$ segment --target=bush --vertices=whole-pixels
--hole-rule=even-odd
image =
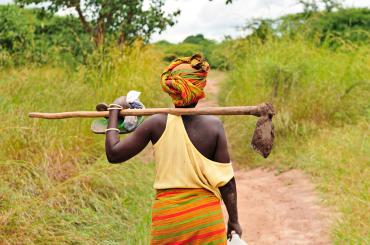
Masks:
[[[354,43],[357,45],[369,45],[370,29],[370,10],[367,8],[348,8],[346,9],[341,9],[331,12],[324,11],[320,12],[314,12],[309,14],[305,13],[301,13],[284,16],[278,21],[278,32],[283,33],[283,35],[294,36],[304,33],[307,38],[311,39],[321,45],[328,46],[335,49],[344,45],[348,45]]]
[[[33,15],[27,14],[23,11],[17,7],[13,5],[9,5],[5,6],[0,6],[0,47],[5,50],[12,53],[19,52],[30,49],[32,45],[32,41],[34,37],[35,27],[34,28],[35,18]]]
[[[165,54],[163,61],[170,62],[179,57],[183,57],[190,56],[196,53],[202,53],[210,64],[212,69],[227,69],[227,63],[225,59],[225,55],[227,55],[227,45],[217,43],[216,41],[205,38],[202,34],[199,34],[194,36],[189,36],[182,42],[178,44],[173,44],[166,41],[160,41],[154,44],[157,47]]]
[[[59,17],[41,9],[23,9],[15,5],[0,6],[0,52],[3,54],[0,58],[0,65],[4,66],[15,65],[24,65],[32,63],[41,64],[51,63],[60,64],[66,63],[73,67],[80,63],[84,63],[87,57],[87,54],[91,53],[93,47],[88,35],[83,30],[78,19],[71,16]]]
[[[276,39],[263,44],[252,41],[245,41],[244,45],[239,44],[238,49],[234,51],[236,63],[230,73],[228,81],[223,85],[222,104],[227,105],[251,105],[269,101],[273,102],[278,113],[275,119],[277,138],[287,135],[302,136],[318,127],[329,125],[341,126],[346,123],[355,123],[360,119],[368,116],[368,106],[370,70],[367,64],[370,59],[370,51],[368,47],[364,47],[340,52],[334,52],[325,48],[321,48],[303,40]],[[237,134],[247,128],[251,131],[254,126],[254,122],[241,123],[236,121],[229,124],[230,130]],[[248,142],[240,142],[241,139],[251,139],[251,132],[243,137],[236,137],[236,141],[232,143],[232,148],[239,150],[237,146]],[[238,160],[250,155],[250,151],[241,150],[237,155]]]

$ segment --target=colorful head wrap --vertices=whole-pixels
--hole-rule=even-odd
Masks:
[[[161,84],[163,91],[167,92],[171,97],[175,106],[185,106],[190,105],[205,97],[204,88],[206,84],[206,80],[208,73],[209,69],[209,65],[200,54],[195,54],[194,56],[188,57],[179,58],[172,62],[164,71],[161,76]],[[193,69],[173,69],[182,64],[189,64]]]

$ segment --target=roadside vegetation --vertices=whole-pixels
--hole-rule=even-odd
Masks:
[[[370,216],[367,211],[369,206],[370,153],[368,133],[369,129],[370,57],[369,38],[357,42],[348,35],[341,39],[336,35],[328,35],[325,39],[318,31],[317,35],[306,36],[312,31],[310,18],[306,27],[300,34],[296,32],[293,38],[289,33],[278,37],[273,29],[263,27],[267,22],[261,22],[255,32],[249,38],[233,42],[228,50],[232,50],[230,69],[221,90],[220,101],[222,105],[253,105],[268,101],[273,102],[277,112],[274,121],[275,125],[276,141],[271,156],[267,159],[262,158],[247,147],[252,136],[256,120],[242,120],[224,117],[233,155],[236,162],[248,168],[259,166],[274,167],[278,173],[293,168],[300,168],[307,172],[322,193],[322,201],[337,212],[332,232],[333,241],[337,244],[369,244],[369,233]],[[363,36],[369,35],[370,21],[361,31]],[[347,34],[351,33],[348,27]],[[326,21],[331,22],[329,17]]]
[[[143,92],[142,100],[146,106],[166,106],[171,101],[161,92],[158,80],[162,67],[157,65],[161,63],[160,53],[150,48],[137,44],[122,54],[114,48],[100,65],[100,56],[96,54],[91,56],[91,63],[72,69],[49,65],[38,66],[33,65],[0,70],[0,103],[2,119],[0,145],[0,239],[2,244],[48,244],[52,243],[77,244],[134,244],[138,241],[146,242],[150,228],[150,206],[153,195],[152,184],[154,171],[152,163],[143,163],[138,158],[123,165],[109,165],[104,154],[104,137],[100,135],[93,135],[90,130],[91,119],[77,119],[50,121],[27,118],[27,114],[32,111],[51,112],[77,110],[94,110],[95,105],[102,101],[110,102],[132,88]]]

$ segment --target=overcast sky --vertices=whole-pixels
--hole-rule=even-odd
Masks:
[[[234,0],[234,3],[230,5],[225,5],[225,0],[214,0],[210,2],[207,0],[166,0],[165,10],[169,12],[177,9],[181,9],[181,15],[177,18],[178,22],[174,27],[171,27],[161,34],[157,34],[153,36],[152,41],[164,39],[173,42],[181,42],[186,36],[202,33],[208,38],[222,40],[225,35],[230,35],[234,37],[238,36],[242,34],[238,28],[244,24],[248,19],[257,18],[275,18],[282,15],[301,11],[302,7],[298,4],[296,4],[297,0]],[[345,6],[364,7],[370,7],[370,0],[345,0]],[[0,3],[8,3],[12,0],[0,0]]]

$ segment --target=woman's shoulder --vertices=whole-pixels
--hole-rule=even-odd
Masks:
[[[147,118],[143,124],[145,123],[146,127],[147,126],[151,133],[151,140],[154,145],[159,139],[163,133],[166,127],[167,115],[165,114],[156,114]]]
[[[167,120],[167,114],[157,114],[153,115],[147,118],[147,121],[155,123],[165,124]]]
[[[202,115],[201,118],[202,124],[204,124],[209,127],[214,127],[212,128],[218,129],[223,126],[222,120],[219,117],[210,115]]]
[[[164,130],[166,126],[167,116],[166,114],[156,114],[149,117],[145,120],[146,125],[150,127],[152,130],[157,131],[162,131]]]

